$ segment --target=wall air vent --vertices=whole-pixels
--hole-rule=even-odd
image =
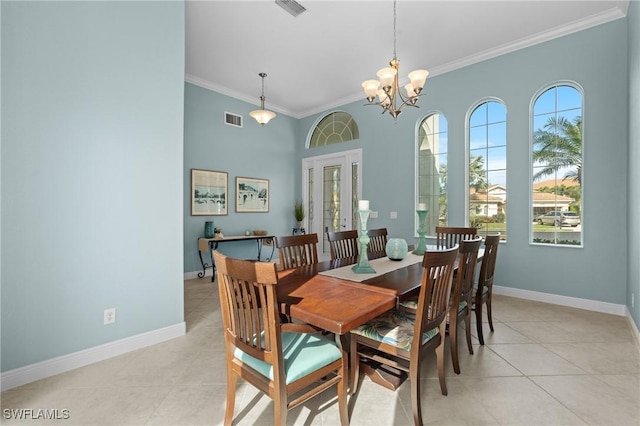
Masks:
[[[297,2],[293,0],[275,0],[276,5],[277,4],[294,17],[296,17],[300,14],[306,11],[306,8]]]
[[[242,128],[243,126],[243,116],[241,115],[236,114],[228,112],[225,112],[225,124],[233,126]]]

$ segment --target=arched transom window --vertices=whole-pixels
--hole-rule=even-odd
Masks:
[[[357,124],[351,115],[345,112],[337,111],[329,114],[320,120],[313,131],[309,143],[309,148],[312,148],[359,139],[359,132]]]

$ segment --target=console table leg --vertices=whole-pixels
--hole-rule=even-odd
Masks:
[[[201,251],[198,251],[200,259],[202,266],[202,272],[198,272],[197,276],[200,278],[202,278],[205,276],[206,272],[206,266],[203,260]]]

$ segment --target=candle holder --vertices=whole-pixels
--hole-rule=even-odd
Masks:
[[[416,210],[417,215],[418,213],[419,220],[417,232],[419,236],[419,240],[418,245],[413,252],[414,254],[419,255],[423,255],[426,251],[427,247],[426,246],[426,241],[425,237],[427,229],[426,228],[426,219],[428,210]]]
[[[357,210],[360,218],[360,227],[361,225],[360,235],[358,239],[359,243],[359,256],[358,263],[352,267],[353,273],[375,273],[376,271],[370,266],[368,258],[368,245],[370,241],[367,230],[367,222],[370,214],[370,210]]]

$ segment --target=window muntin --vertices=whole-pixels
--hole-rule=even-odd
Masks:
[[[548,87],[534,99],[532,110],[531,160],[532,180],[531,202],[532,222],[531,243],[570,246],[582,246],[582,188],[583,138],[582,134],[583,98],[582,91],[569,82]],[[562,219],[561,213],[555,213],[556,219],[552,224],[546,214],[551,212],[564,212],[569,211],[574,213],[580,218]]]
[[[357,124],[351,115],[345,112],[337,111],[328,114],[317,123],[311,135],[309,142],[309,148],[314,148],[331,144],[346,142],[352,140],[359,139],[359,130]]]
[[[469,219],[469,225],[477,227],[480,235],[494,234],[500,232],[502,241],[506,239],[506,206],[507,200],[506,167],[507,146],[506,107],[500,101],[490,100],[482,103],[475,107],[469,117],[468,137],[469,157],[468,171],[469,193],[468,203]]]
[[[429,212],[426,219],[427,235],[435,235],[435,226],[447,226],[447,161],[448,127],[446,118],[441,113],[434,113],[427,116],[418,127],[417,158],[418,175],[417,180],[417,200],[416,204],[425,203]]]

